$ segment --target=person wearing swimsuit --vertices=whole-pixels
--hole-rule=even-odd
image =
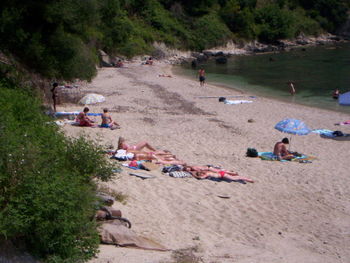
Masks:
[[[76,121],[79,125],[80,126],[95,127],[94,121],[89,118],[88,119],[87,113],[89,112],[89,108],[87,107],[85,107],[82,112],[80,112],[76,118]]]
[[[205,82],[205,71],[202,67],[198,72],[199,79],[200,85],[200,86],[204,86]]]
[[[218,172],[210,171],[199,171],[195,172],[191,172],[192,176],[198,179],[208,179],[212,178],[221,179],[232,181],[242,181],[247,182],[254,183],[254,181],[248,178],[238,176],[238,174],[234,175],[234,176],[229,174],[224,171],[216,171]]]
[[[113,121],[109,113],[107,108],[103,109],[103,114],[101,116],[102,120],[101,127],[104,128],[109,128],[113,130],[114,129],[120,128],[120,126],[117,122]]]
[[[156,152],[156,149],[149,144],[150,143],[143,141],[144,142],[140,142],[135,145],[131,145],[127,144],[125,139],[123,137],[119,137],[118,144],[118,149],[123,149],[127,151],[132,150],[136,151],[140,151],[145,148],[146,148],[154,152]]]
[[[57,104],[58,100],[58,93],[57,91],[58,83],[53,83],[53,86],[51,90],[52,94],[53,104],[54,111],[56,112],[56,106],[58,103]]]

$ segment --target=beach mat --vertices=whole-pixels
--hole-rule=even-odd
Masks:
[[[311,132],[319,134],[321,138],[328,139],[330,139],[338,141],[350,141],[350,134],[344,133],[340,131],[335,131],[324,129],[316,129],[318,130],[314,130]]]
[[[301,154],[301,156],[296,157],[290,160],[278,160],[276,155],[275,155],[271,152],[259,152],[258,155],[259,158],[263,160],[274,161],[279,161],[283,162],[296,161],[298,162],[303,161],[308,161],[315,160],[316,158],[316,157],[304,155],[305,154]]]

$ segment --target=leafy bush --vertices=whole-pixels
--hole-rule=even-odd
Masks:
[[[190,48],[197,50],[201,50],[212,47],[221,43],[228,39],[231,35],[230,31],[227,27],[219,18],[216,13],[211,13],[213,14],[206,15],[199,18],[194,22],[194,28],[193,28],[195,35],[195,44],[198,46],[193,46]]]
[[[290,11],[286,9],[280,9],[278,5],[271,4],[256,10],[256,22],[258,26],[258,37],[260,41],[265,42],[273,42],[280,39],[289,38],[294,36],[293,24],[292,15]]]
[[[80,262],[91,258],[97,251],[99,240],[93,218],[96,200],[95,193],[96,187],[94,178],[104,180],[108,180],[112,175],[112,167],[105,158],[99,146],[82,138],[65,138],[55,125],[49,123],[50,119],[40,113],[40,102],[29,93],[8,87],[8,83],[0,82],[0,89],[0,152],[0,238],[24,240],[31,252],[49,262]]]

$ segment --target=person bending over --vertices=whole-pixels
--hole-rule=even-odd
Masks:
[[[273,154],[276,155],[279,160],[288,160],[293,158],[294,157],[287,149],[286,145],[289,144],[289,139],[287,138],[283,138],[281,142],[278,142],[275,144]]]
[[[89,113],[89,108],[87,107],[85,107],[82,112],[79,113],[76,118],[76,122],[78,122],[79,126],[93,127],[97,126],[94,123],[94,121],[90,119],[87,115],[88,111]]]
[[[139,151],[140,151],[145,148],[146,148],[154,152],[156,152],[156,149],[149,144],[150,143],[143,141],[144,142],[140,142],[135,145],[130,145],[126,143],[126,141],[123,137],[119,137],[118,143],[118,147],[117,150],[122,149],[128,151],[134,150]]]
[[[105,128],[109,128],[113,130],[114,129],[120,128],[120,126],[117,122],[113,121],[109,113],[107,108],[103,109],[103,114],[101,116],[102,120],[101,127]]]

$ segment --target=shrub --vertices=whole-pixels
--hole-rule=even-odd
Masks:
[[[289,38],[294,36],[292,15],[290,11],[286,9],[280,9],[278,5],[274,4],[264,6],[256,11],[256,23],[258,26],[258,32],[257,32],[259,40],[263,42],[273,42],[280,39]]]
[[[228,39],[231,35],[230,31],[224,23],[219,18],[215,12],[211,14],[203,16],[195,20],[194,24],[195,44],[198,46],[192,46],[191,48],[196,50],[200,50],[212,47],[221,43]]]
[[[40,103],[30,93],[10,87],[3,80],[0,84],[0,146],[0,237],[8,239],[20,239],[24,241],[31,252],[49,262],[82,262],[96,254],[99,241],[93,216],[96,203],[95,191],[96,187],[94,178],[104,180],[109,179],[112,175],[112,166],[105,158],[99,146],[83,138],[65,138],[55,125],[49,123],[50,119],[40,113]]]

